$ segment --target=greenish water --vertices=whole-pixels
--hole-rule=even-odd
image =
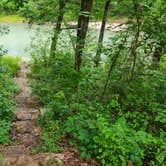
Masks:
[[[3,45],[4,48],[8,50],[8,54],[11,55],[19,55],[24,57],[25,58],[29,58],[30,56],[30,52],[31,48],[30,44],[33,37],[36,40],[38,37],[43,40],[51,39],[52,26],[38,25],[34,25],[30,27],[28,24],[22,23],[6,23],[2,25],[7,25],[9,28],[10,32],[6,35],[4,35],[0,36],[0,45]],[[59,41],[59,44],[60,48],[58,49],[72,49],[69,35],[69,31],[71,35],[75,35],[76,33],[75,31],[63,30],[61,33]],[[89,41],[97,41],[98,33],[99,35],[99,30],[91,30]],[[113,35],[110,31],[106,31],[105,34],[105,40],[104,38],[105,44],[108,43],[109,43],[109,38]],[[38,28],[38,35],[36,35],[37,30]]]

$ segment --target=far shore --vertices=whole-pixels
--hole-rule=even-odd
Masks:
[[[106,27],[105,29],[108,30],[115,32],[119,31],[125,28],[126,27],[125,22],[126,24],[126,19],[124,18],[120,19],[114,19],[110,21],[110,20],[107,22]],[[26,19],[17,15],[10,15],[8,16],[0,16],[0,23],[10,23],[8,24],[15,23],[29,23],[25,20]],[[89,24],[89,28],[92,29],[100,29],[101,25],[102,22],[100,21],[91,21]],[[67,28],[65,24],[64,23],[62,27],[65,29],[65,28],[72,29],[76,29],[77,23],[77,22],[72,21],[67,23]],[[49,23],[47,23],[45,24],[44,25],[52,26],[54,24]]]

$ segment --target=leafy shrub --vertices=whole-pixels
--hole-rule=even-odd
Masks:
[[[47,112],[44,117],[41,117],[39,121],[40,123],[40,125],[43,129],[43,133],[44,133],[42,142],[40,144],[38,149],[43,152],[51,152],[55,153],[63,150],[62,149],[62,148],[57,145],[57,144],[59,141],[63,136],[63,132],[62,128],[63,130],[61,123],[60,125],[60,121],[56,120],[56,121],[52,119],[52,116],[50,116],[50,112]]]
[[[15,96],[15,95],[19,93],[20,91],[16,86],[16,85],[14,82],[12,77],[17,73],[19,68],[18,63],[19,60],[15,60],[18,59],[8,57],[6,58],[2,57],[1,59],[0,57],[0,143],[2,143],[4,144],[9,141],[10,122],[15,118],[15,116],[14,112],[16,107],[15,103],[13,99]]]
[[[71,108],[78,111],[73,114],[69,116],[65,124],[66,128],[65,129],[67,133],[71,135],[72,139],[71,138],[71,143],[77,147],[80,151],[82,157],[89,158],[95,158],[100,161],[104,165],[120,165],[125,166],[128,162],[132,161],[136,165],[142,165],[144,161],[148,163],[151,161],[155,161],[156,155],[160,155],[157,153],[157,149],[162,149],[158,143],[158,138],[154,137],[150,134],[142,130],[133,130],[130,126],[126,121],[124,117],[119,116],[119,119],[115,112],[120,112],[118,103],[114,99],[110,105],[104,106],[96,103],[96,106],[89,105],[89,107],[87,106],[88,104],[82,105],[84,104],[77,104]],[[161,155],[161,158],[165,157],[165,155]],[[159,162],[161,163],[164,161],[162,160]],[[162,141],[165,139],[161,139]],[[148,157],[148,161],[146,160]]]
[[[5,121],[6,120],[2,120],[1,122],[0,120],[0,143],[4,144],[8,142],[9,142],[10,138],[9,137],[10,126],[11,127],[10,123]]]
[[[164,74],[163,63],[161,69],[155,70],[149,67],[149,61],[147,64],[141,63],[140,59],[150,55],[145,54],[143,50],[137,50],[139,56],[136,62],[133,80],[130,80],[130,66],[132,62],[128,62],[131,58],[128,54],[130,42],[125,45],[115,64],[113,63],[115,53],[119,52],[119,43],[121,43],[120,35],[117,35],[118,39],[113,42],[113,46],[107,52],[111,51],[110,58],[108,62],[98,68],[94,68],[92,60],[85,55],[82,59],[82,65],[79,73],[75,71],[73,66],[74,60],[73,55],[69,53],[56,52],[55,57],[51,59],[47,53],[47,50],[39,47],[35,48],[37,52],[33,52],[33,56],[32,71],[31,75],[33,79],[32,86],[34,94],[37,95],[43,105],[47,108],[48,112],[40,119],[40,123],[43,128],[44,134],[44,140],[43,144],[44,151],[51,151],[50,147],[57,143],[65,133],[70,139],[70,143],[77,147],[80,151],[82,157],[93,158],[97,160],[103,165],[120,165],[124,166],[132,163],[137,166],[143,165],[163,165],[165,158],[165,150],[164,146],[165,132],[165,102],[166,78]],[[112,65],[114,65],[111,73],[107,73]],[[46,141],[50,143],[46,147]],[[61,126],[61,130],[59,133],[59,126]],[[106,82],[108,87],[105,88]],[[130,41],[132,36],[130,36]]]
[[[71,138],[71,143],[77,147],[81,152],[81,156],[83,157],[87,157],[89,158],[96,154],[97,150],[97,147],[93,140],[93,136],[96,135],[97,131],[96,126],[96,122],[95,115],[96,117],[96,112],[94,112],[95,108],[92,106],[88,106],[84,104],[75,103],[72,107],[75,112],[67,118],[65,125],[65,131],[69,134],[71,135],[72,139]]]
[[[162,165],[160,166],[164,165],[164,164],[166,161],[166,141],[165,143],[166,136],[166,132],[162,131],[160,133],[159,139],[158,137],[157,142],[156,149],[157,149],[154,155],[155,155],[155,160],[151,161],[151,164],[154,165]]]
[[[164,162],[165,156],[161,151],[164,151],[164,136],[160,137],[165,124],[164,113],[164,102],[165,76],[160,72],[149,70],[146,77],[138,74],[136,79],[130,85],[123,80],[119,80],[121,73],[116,69],[112,75],[109,85],[106,98],[103,98],[102,94],[106,75],[106,68],[104,67],[97,69],[93,68],[92,65],[86,65],[81,68],[79,78],[73,69],[72,63],[73,59],[71,54],[66,54],[58,53],[55,57],[55,61],[51,61],[51,65],[49,67],[49,57],[42,58],[36,59],[32,65],[32,76],[34,80],[32,83],[33,92],[37,95],[42,103],[48,110],[46,114],[40,119],[40,123],[44,130],[44,137],[42,151],[52,151],[50,147],[54,145],[56,151],[58,141],[66,134],[70,136],[71,138],[70,142],[80,150],[82,157],[90,158],[94,158],[102,163],[102,165],[126,165],[130,162],[137,166],[143,165],[143,163],[160,165]],[[45,145],[47,141],[49,144]]]
[[[166,78],[163,74],[162,72],[152,71],[148,71],[147,76],[140,76],[138,75],[137,77],[130,86],[126,86],[124,83],[125,93],[122,94],[124,95],[119,97],[119,103],[120,103],[123,114],[131,127],[137,130],[141,129],[152,133],[156,136],[158,132],[160,132],[159,128],[164,130],[164,125],[166,117],[165,116],[165,92],[166,88],[165,83]],[[117,89],[117,87],[116,86],[112,87]]]
[[[15,116],[14,113],[15,108],[15,104],[13,100],[14,96],[20,92],[20,91],[16,86],[12,79],[8,76],[0,73],[0,90],[1,88],[0,94],[1,98],[0,103],[0,119],[3,120],[11,121]]]
[[[103,165],[117,166],[122,165],[122,166],[126,166],[129,161],[133,161],[134,165],[139,166],[143,164],[142,161],[145,155],[145,149],[152,144],[153,144],[153,137],[149,134],[143,131],[137,131],[137,132],[128,127],[124,118],[121,118],[116,121],[115,124],[110,124],[109,121],[104,118],[100,115],[99,115],[97,119],[97,124],[98,132],[97,136],[94,136],[94,140],[96,144],[98,147],[98,154],[97,158],[101,161]]]
[[[67,53],[63,54],[64,53],[57,53],[55,56],[55,62],[57,63],[50,62],[53,64],[49,64],[48,60],[43,61],[43,56],[42,58],[38,57],[39,58],[34,57],[32,58],[36,61],[35,62],[32,66],[32,77],[38,80],[36,85],[36,81],[32,82],[32,85],[34,93],[37,94],[41,102],[50,104],[56,97],[58,92],[62,91],[64,93],[65,97],[71,95],[69,94],[73,93],[73,88],[75,87],[75,83],[77,79],[77,76],[72,63],[73,58],[71,54]],[[51,66],[51,67],[48,66],[52,65]],[[45,73],[45,75],[42,74]]]

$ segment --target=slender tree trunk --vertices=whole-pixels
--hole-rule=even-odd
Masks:
[[[81,6],[80,15],[78,19],[78,23],[77,36],[76,46],[75,57],[75,68],[78,72],[80,70],[81,64],[81,58],[85,44],[85,42],[87,34],[89,22],[90,17],[90,13],[93,5],[93,0],[81,0]]]
[[[23,0],[20,0],[19,2],[19,6],[22,7],[23,7]]]
[[[131,54],[133,57],[133,61],[131,67],[131,71],[130,80],[131,82],[134,78],[134,74],[136,65],[137,55],[137,51],[136,53],[138,46],[140,31],[140,23],[141,25],[140,21],[139,10],[139,5],[137,0],[135,0],[137,1],[133,0],[134,8],[135,15],[136,19],[136,32],[133,42],[132,40],[131,49]]]
[[[97,67],[99,66],[100,58],[102,50],[103,41],[104,37],[104,33],[106,24],[110,9],[111,0],[107,0],[105,4],[105,8],[103,16],[102,23],[99,36],[98,42],[98,46],[95,59],[95,66]]]
[[[153,68],[155,69],[159,68],[161,56],[162,56],[162,48],[163,47],[159,46],[155,48],[153,55],[153,59],[151,60],[153,60],[152,65]]]
[[[56,27],[54,27],[54,36],[52,37],[52,41],[50,51],[50,56],[53,57],[56,50],[59,33],[61,32],[61,27],[64,15],[64,10],[66,3],[66,1],[64,0],[59,0],[59,11],[56,24]]]
[[[108,87],[111,75],[111,74],[113,70],[116,65],[117,62],[122,50],[124,49],[124,45],[126,44],[128,35],[128,31],[125,36],[123,38],[121,42],[121,44],[119,44],[118,48],[115,53],[113,57],[112,58],[108,73],[107,78],[106,76],[106,80],[104,84],[103,91],[101,98],[101,100],[104,100],[104,97],[106,93],[106,91]]]
[[[112,71],[114,68],[118,59],[118,55],[119,55],[121,50],[120,48],[117,54],[117,55],[114,56],[112,60],[112,62],[109,69],[107,79],[106,77],[106,82],[105,82],[102,96],[101,100],[104,99],[105,94],[109,83],[110,78]]]

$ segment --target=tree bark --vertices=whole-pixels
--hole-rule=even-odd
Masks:
[[[19,3],[19,7],[23,7],[23,0],[20,0]]]
[[[136,33],[131,45],[131,54],[133,57],[133,61],[131,65],[131,71],[130,80],[131,82],[134,78],[134,74],[136,65],[137,55],[137,48],[139,47],[138,42],[139,44],[140,29],[141,21],[140,23],[139,9],[139,5],[137,0],[135,0],[137,1],[133,0],[134,10],[134,12],[136,20]]]
[[[153,60],[152,64],[153,62],[152,67],[155,69],[159,68],[160,64],[160,60],[162,55],[162,47],[160,46],[156,46],[156,47],[153,54],[153,59],[151,60]]]
[[[110,9],[111,0],[107,0],[105,4],[105,8],[103,16],[102,23],[99,36],[98,42],[98,46],[95,59],[95,66],[97,67],[99,66],[100,58],[102,50],[103,41],[104,37],[104,33],[106,24]]]
[[[81,64],[81,58],[85,44],[85,42],[88,30],[89,21],[90,17],[90,13],[93,5],[93,0],[81,0],[81,6],[80,15],[78,19],[77,39],[76,43],[75,60],[75,68],[78,72],[80,70]]]
[[[59,33],[61,32],[61,27],[64,15],[64,10],[66,3],[66,1],[64,0],[59,0],[59,12],[57,18],[56,27],[54,27],[54,36],[52,37],[52,41],[50,51],[50,56],[53,57],[56,50]]]

